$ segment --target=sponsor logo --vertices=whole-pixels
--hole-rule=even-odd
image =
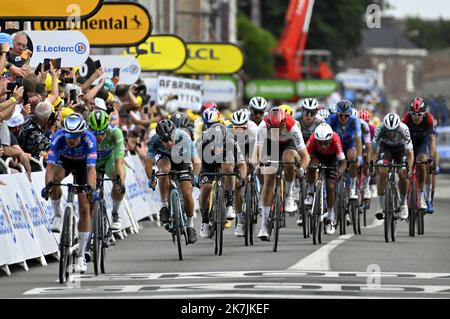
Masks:
[[[84,43],[80,42],[75,45],[75,52],[81,55],[82,53],[83,55],[86,51],[87,47]]]
[[[134,64],[130,66],[129,69],[130,74],[137,74],[139,71],[139,69],[137,65]]]
[[[38,199],[37,195],[34,190],[35,189],[31,189],[32,194],[34,201],[37,206],[30,209],[29,209],[32,220],[35,227],[42,225],[44,225],[50,235],[52,233],[51,230],[50,225],[48,222],[44,203]],[[38,226],[34,223],[35,217],[38,218],[35,220],[39,220]],[[40,218],[34,215],[36,214],[40,214]]]
[[[30,225],[27,215],[27,208],[22,201],[19,196],[17,192],[16,195],[16,200],[18,204],[19,209],[18,211],[14,210],[13,211],[13,215],[16,219],[16,223],[14,223],[15,228],[18,229],[26,229],[30,235],[33,240],[34,238],[34,234],[31,226]]]
[[[81,55],[85,53],[87,49],[87,47],[85,43],[79,42],[73,46],[55,45],[38,45],[36,46],[36,50],[37,52],[50,53],[72,53],[74,52]]]
[[[13,224],[11,219],[9,215],[8,208],[2,201],[0,198],[0,236],[3,235],[10,234],[11,237],[14,243],[18,242],[17,241],[15,233],[13,228]]]

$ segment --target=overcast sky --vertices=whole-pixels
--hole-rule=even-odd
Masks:
[[[450,19],[450,0],[388,0],[395,8],[388,11],[388,12],[396,17],[402,18],[408,16],[419,16],[426,19],[437,19],[442,16],[445,19]]]

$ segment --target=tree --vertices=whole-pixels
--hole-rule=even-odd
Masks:
[[[252,77],[272,77],[274,73],[274,64],[272,55],[272,51],[276,44],[276,40],[271,33],[253,24],[247,16],[240,14],[238,17],[238,40],[243,43],[245,54],[246,55],[245,70],[248,75]]]
[[[405,35],[415,44],[419,47],[424,48],[428,50],[435,50],[442,49],[450,47],[450,20],[445,20],[441,19],[437,20],[423,20],[419,18],[408,18],[405,22]]]

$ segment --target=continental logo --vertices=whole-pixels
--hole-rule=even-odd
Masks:
[[[131,46],[138,45],[143,42],[151,35],[152,29],[152,19],[146,8],[141,5],[136,3],[116,2],[112,3],[105,3],[97,13],[92,17],[88,19],[79,21],[70,20],[58,21],[47,21],[33,22],[32,26],[34,30],[77,30],[83,32],[88,39],[91,46],[104,47]]]

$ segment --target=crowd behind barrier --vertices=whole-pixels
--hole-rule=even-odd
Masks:
[[[30,182],[25,172],[14,174],[0,174],[0,267],[7,275],[11,275],[9,265],[20,264],[28,271],[27,260],[39,258],[43,266],[47,265],[46,258],[51,255],[58,253],[59,234],[50,231],[50,222],[53,218],[53,211],[50,202],[41,198],[40,191],[44,186],[45,177],[45,171],[32,172],[32,181]],[[139,221],[146,218],[153,220],[153,216],[157,214],[161,205],[158,191],[152,192],[148,186],[144,168],[141,161],[137,155],[126,156],[127,168],[127,176],[125,186],[127,190],[124,203],[119,211],[122,222],[122,228],[118,234],[121,239],[128,233],[139,233]],[[112,201],[111,196],[112,183],[108,181],[104,183],[108,215],[111,220]],[[64,208],[67,195],[67,191],[64,187],[62,204]],[[73,181],[70,174],[62,183],[69,183]],[[78,203],[74,204],[77,216]]]

